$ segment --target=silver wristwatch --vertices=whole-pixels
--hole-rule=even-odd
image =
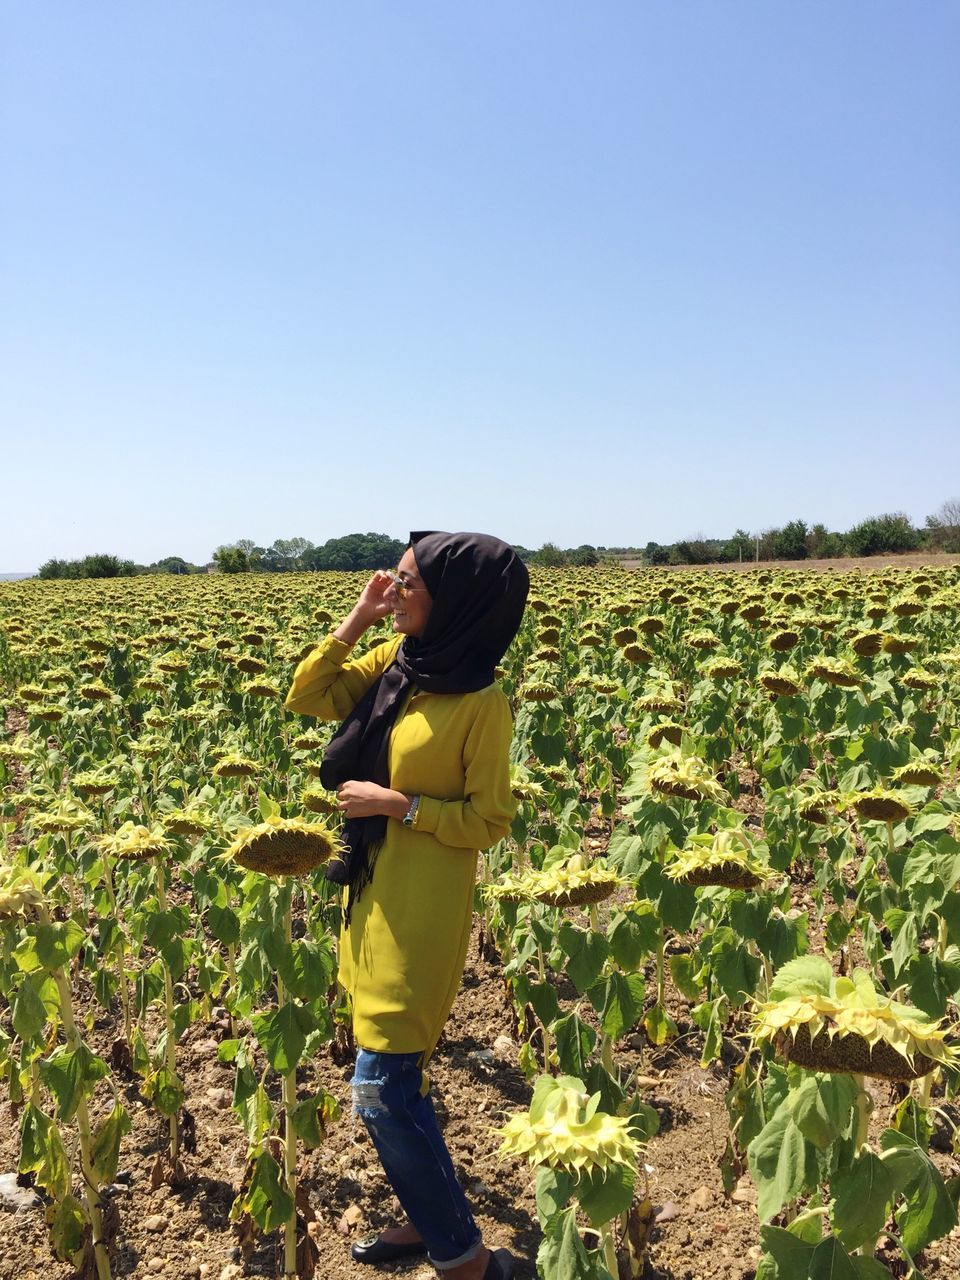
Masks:
[[[413,824],[421,798],[420,795],[414,795],[411,799],[409,807],[402,820],[403,825],[408,827]]]

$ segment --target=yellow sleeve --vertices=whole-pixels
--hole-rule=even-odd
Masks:
[[[288,710],[326,720],[344,720],[369,687],[391,663],[402,640],[402,636],[397,636],[374,647],[356,659],[348,658],[352,647],[330,634],[298,665],[284,705]]]
[[[466,738],[463,753],[465,772],[464,800],[443,800],[423,795],[420,800],[412,828],[431,834],[444,845],[475,850],[486,849],[508,834],[517,806],[512,793],[509,769],[509,751],[513,728],[509,702],[498,688],[495,695],[482,699],[477,717]]]

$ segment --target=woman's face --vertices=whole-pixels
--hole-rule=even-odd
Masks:
[[[426,626],[432,607],[433,601],[420,576],[412,548],[408,548],[400,560],[396,574],[401,578],[406,589],[402,594],[395,586],[391,585],[383,596],[390,604],[393,610],[393,631],[416,637],[421,636]]]

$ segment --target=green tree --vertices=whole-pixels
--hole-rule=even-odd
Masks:
[[[842,535],[836,532],[830,532],[824,524],[818,522],[811,527],[806,539],[807,553],[810,558],[823,559],[841,557],[844,553],[844,545]]]
[[[532,564],[542,567],[564,567],[568,562],[566,554],[554,542],[545,542],[534,554],[531,560]]]
[[[51,580],[61,579],[78,576],[76,572],[70,573],[71,565],[76,567],[77,562],[71,562],[55,558],[51,558],[40,567],[37,576],[42,579]]]
[[[565,553],[570,564],[576,566],[596,566],[599,559],[598,550],[590,544],[581,544],[580,546]]]
[[[147,572],[161,574],[188,574],[200,572],[198,567],[179,556],[169,556],[155,562],[147,567]]]
[[[229,573],[247,572],[249,568],[248,553],[238,545],[219,546],[213,553],[213,560],[220,572]]]
[[[731,561],[749,560],[752,556],[754,548],[754,539],[747,531],[738,528],[727,542],[727,558]]]
[[[920,544],[920,536],[905,513],[897,512],[869,518],[855,526],[845,534],[845,542],[849,553],[856,556],[865,556],[914,550]]]
[[[805,521],[797,519],[789,522],[782,527],[777,533],[774,540],[774,556],[779,559],[790,560],[805,559],[808,553],[807,546],[807,527]]]
[[[391,567],[396,565],[404,552],[406,544],[385,534],[371,533],[353,533],[342,537],[330,539],[321,546],[303,551],[301,559],[303,568],[319,570],[355,571]]]

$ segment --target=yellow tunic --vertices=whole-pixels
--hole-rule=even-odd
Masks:
[[[508,777],[512,719],[507,699],[497,684],[475,692],[460,694],[432,694],[415,689],[394,724],[387,750],[391,789],[422,796],[412,827],[390,818],[372,879],[353,906],[350,926],[341,933],[339,981],[352,998],[354,1035],[359,1046],[370,1051],[404,1053],[422,1051],[424,1065],[434,1049],[459,987],[470,933],[477,853],[506,835],[516,807]],[[330,636],[299,664],[285,706],[293,711],[323,719],[344,720],[372,683],[392,661],[403,636],[397,636],[352,660],[349,645]]]

